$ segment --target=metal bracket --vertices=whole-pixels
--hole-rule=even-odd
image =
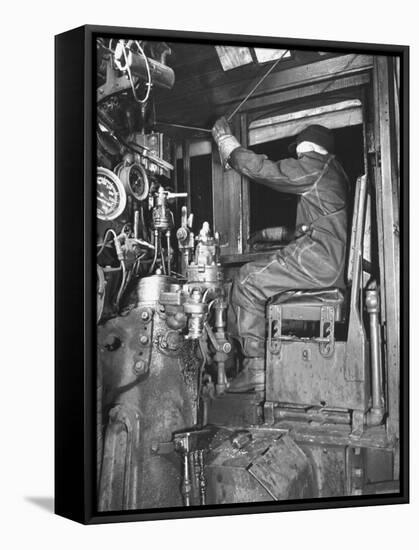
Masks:
[[[351,439],[359,440],[364,432],[365,416],[364,411],[360,410],[352,410],[352,430],[350,435]]]
[[[156,341],[159,351],[163,354],[169,356],[174,357],[178,356],[181,352],[184,343],[184,339],[180,332],[176,330],[168,330],[157,337]]]
[[[268,351],[273,355],[280,355],[281,349],[282,323],[282,307],[279,305],[270,305],[268,313]]]
[[[346,490],[347,495],[354,496],[362,495],[365,483],[364,457],[362,448],[358,446],[354,447],[350,446],[346,448],[346,458],[345,456],[347,477]]]
[[[319,343],[319,350],[321,355],[326,358],[334,354],[335,344],[334,332],[335,324],[335,310],[333,306],[323,306],[321,309],[320,332],[320,339],[324,339],[328,340]]]
[[[127,403],[117,403],[109,412],[108,421],[106,429],[99,493],[99,506],[102,511],[110,511],[113,503],[118,500],[122,509],[132,509],[136,498],[138,477],[135,462],[135,457],[139,451],[140,435],[140,411],[135,407]],[[122,484],[115,483],[116,470],[115,463],[118,459],[118,454],[122,454],[124,464]],[[117,443],[121,430],[126,432],[126,440],[123,448]]]
[[[144,307],[139,309],[139,319],[138,332],[139,348],[137,352],[134,356],[133,365],[133,372],[138,377],[148,374],[150,366],[150,362],[153,343],[152,337],[153,333],[153,319],[154,311],[148,307]]]
[[[102,86],[98,87],[97,92],[97,101],[101,101],[117,92],[121,92],[131,87],[131,83],[126,75],[119,77],[118,72],[112,65],[113,63],[112,59],[109,59],[107,63],[106,70],[106,82]]]
[[[282,335],[282,309],[281,305],[277,304],[269,306],[268,315],[268,351],[273,355],[280,355],[282,342],[286,341],[290,342],[295,341],[307,340],[319,343],[320,354],[324,357],[329,357],[334,354],[335,344],[335,339],[334,335],[335,327],[335,307],[328,305],[321,306],[320,331],[319,336],[307,339],[291,336],[286,336]]]
[[[264,404],[264,424],[270,426],[274,425],[274,402],[266,401]]]
[[[173,441],[167,441],[163,442],[153,441],[151,444],[151,453],[154,455],[165,455],[173,453],[175,450],[175,445]]]

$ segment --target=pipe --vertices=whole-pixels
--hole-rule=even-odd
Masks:
[[[167,275],[165,262],[164,259],[164,255],[162,243],[160,240],[160,254],[161,268],[163,272],[164,275]]]
[[[282,59],[288,52],[290,50],[285,50],[281,56],[275,61],[272,64],[266,72],[262,76],[252,88],[248,94],[244,98],[235,108],[229,115],[226,115],[226,119],[228,123],[239,110],[247,101],[256,90],[263,82],[275,68]]]
[[[371,352],[372,402],[372,407],[367,414],[367,425],[372,426],[381,424],[384,416],[384,397],[382,383],[382,363],[380,339],[380,330],[378,316],[380,308],[379,302],[379,298],[377,289],[370,289],[366,291],[366,297],[365,302],[369,316],[370,324],[370,344]]]
[[[134,212],[134,238],[137,239],[139,238],[139,214],[140,216],[139,210],[136,209]]]
[[[127,272],[124,260],[121,260],[122,276],[121,284],[116,298],[116,307],[119,311],[120,302],[123,292],[125,288],[127,277]]]
[[[118,43],[114,54],[114,58],[117,68],[124,71],[129,69],[132,74],[142,80],[150,79],[154,86],[161,88],[172,89],[175,82],[175,74],[172,68],[141,53],[134,52],[125,45]]]
[[[172,123],[168,122],[159,121],[154,124],[159,125],[161,125],[168,126],[176,128],[186,129],[194,131],[204,132],[206,133],[210,133],[213,131],[210,129],[187,125],[180,124],[176,123]]]
[[[199,464],[200,480],[199,478],[200,496],[200,504],[205,506],[206,502],[206,488],[207,484],[205,476],[204,455],[204,450],[200,449],[199,451],[198,449]]]
[[[159,240],[159,233],[156,229],[154,232],[154,247],[155,245],[153,260],[149,270],[149,274],[152,274],[156,264],[158,256]]]
[[[169,229],[166,233],[167,251],[167,275],[170,276],[171,274],[171,264],[172,260],[171,251],[170,240],[170,236],[171,234]]]
[[[189,452],[186,447],[183,452],[183,469],[182,492],[185,506],[188,507],[191,505],[191,493],[192,487],[190,478],[189,457]]]

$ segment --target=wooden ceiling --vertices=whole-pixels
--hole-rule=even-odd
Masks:
[[[170,42],[171,54],[165,62],[175,70],[175,84],[172,90],[156,89],[154,93],[157,120],[207,128],[211,128],[218,116],[230,112],[251,89],[262,75],[268,70],[271,62],[261,64],[253,63],[224,72],[216,51],[213,45]],[[281,60],[275,69],[274,73],[296,66],[311,63],[327,56],[318,52],[292,50],[292,57]]]

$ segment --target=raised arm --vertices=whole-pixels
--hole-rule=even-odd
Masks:
[[[253,181],[266,185],[282,192],[297,194],[301,194],[310,189],[320,174],[320,170],[307,169],[301,161],[291,158],[282,160],[278,162],[274,162],[270,160],[264,155],[260,155],[242,147],[233,150],[229,158],[229,164],[238,172],[248,177]]]
[[[301,194],[307,191],[317,179],[320,174],[320,169],[314,170],[302,161],[291,158],[276,162],[271,161],[264,155],[257,154],[252,151],[241,146],[237,139],[232,135],[231,130],[225,118],[223,117],[215,123],[213,130],[213,136],[219,148],[224,164],[228,164],[238,172],[248,177],[252,180],[283,192],[295,194]]]

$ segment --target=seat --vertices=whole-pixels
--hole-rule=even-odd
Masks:
[[[281,305],[282,311],[282,318],[288,320],[321,321],[321,308],[325,306],[333,307],[335,311],[335,321],[340,322],[343,318],[343,306],[345,297],[342,291],[337,288],[328,288],[330,289],[287,291],[278,295],[271,300],[270,305]]]
[[[364,329],[363,310],[363,267],[364,233],[367,204],[367,184],[366,175],[357,179],[355,192],[351,232],[348,244],[348,256],[346,274],[347,291],[338,288],[286,291],[277,295],[268,303],[267,310],[268,335],[266,349],[265,422],[274,422],[274,409],[284,407],[317,407],[352,411],[352,420],[354,432],[368,408],[370,399],[370,373],[368,367],[368,343]],[[335,338],[335,324],[344,322],[345,326],[337,332],[339,338]]]
[[[345,313],[347,309],[354,309],[357,301],[357,293],[361,280],[360,273],[362,269],[362,248],[366,200],[366,176],[357,178],[355,193],[346,277],[350,290],[345,294],[350,295],[350,303],[347,308],[345,296],[341,289],[337,288],[314,289],[310,290],[292,290],[283,292],[273,297],[268,304],[269,338],[269,346],[274,342],[274,348],[279,347],[281,341],[292,340],[298,338],[282,335],[282,329],[283,321],[320,321],[320,333],[312,338],[320,344],[324,354],[328,356],[334,352],[334,323],[345,321]]]

